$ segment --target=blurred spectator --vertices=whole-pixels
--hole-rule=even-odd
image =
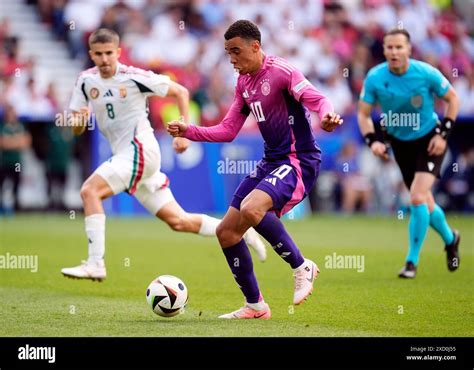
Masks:
[[[452,81],[454,77],[461,75],[467,75],[471,73],[472,69],[472,62],[469,56],[458,39],[452,43],[452,51],[451,55],[444,57],[440,59],[440,64],[442,71],[446,76],[446,77]]]
[[[30,77],[25,88],[18,84],[14,85],[7,93],[7,100],[14,108],[17,113],[20,117],[33,117],[37,120],[53,120],[54,116],[56,112],[54,102],[49,99],[48,96],[39,90],[34,79]]]
[[[3,197],[4,183],[8,180],[12,183],[13,193],[13,210],[19,210],[18,194],[20,179],[21,166],[22,166],[21,152],[31,145],[31,137],[17,117],[15,110],[11,105],[6,105],[2,124],[0,128],[0,210],[4,209]]]
[[[372,192],[372,187],[369,180],[360,170],[360,166],[359,147],[353,142],[349,141],[344,144],[338,157],[338,175],[339,173],[342,195],[342,209],[347,214],[352,214],[357,208],[365,212],[368,211]]]
[[[190,89],[193,113],[201,115],[194,120],[206,126],[214,125],[222,119],[232,101],[237,77],[232,71],[228,56],[225,52],[223,35],[227,27],[233,20],[245,18],[258,24],[262,32],[262,48],[268,55],[280,55],[303,72],[312,83],[329,97],[338,112],[347,114],[346,125],[350,120],[368,69],[383,61],[383,33],[391,27],[404,27],[412,34],[413,55],[437,67],[450,79],[461,99],[461,115],[474,115],[473,69],[474,49],[472,16],[473,4],[462,0],[259,0],[27,0],[37,4],[43,20],[57,37],[68,40],[71,55],[89,65],[87,38],[90,32],[100,26],[114,29],[120,33],[122,42],[121,62],[167,74]],[[36,87],[33,61],[18,61],[20,40],[11,33],[10,22],[5,18],[0,21],[0,74],[3,80],[1,101],[10,101],[22,116],[48,116],[60,109],[52,84],[44,93]],[[404,202],[398,196],[403,188],[397,167],[392,162],[382,163],[365,157],[366,148],[350,148],[358,142],[343,149],[340,159],[359,166],[359,172],[369,178],[373,191],[372,200],[380,210],[392,211]],[[175,109],[164,101],[150,99],[151,122],[157,130],[162,130],[162,123]],[[76,148],[80,153],[81,162],[90,161],[89,132],[76,142]],[[325,155],[324,160],[333,170],[340,147],[333,151],[323,148]],[[332,135],[331,142],[343,142],[345,126]],[[258,130],[257,124],[250,119],[244,126],[243,132]],[[43,130],[42,135],[54,138],[61,132]],[[355,188],[352,180],[341,178],[349,189],[348,194]],[[320,132],[319,125],[315,135],[323,143],[325,132]],[[437,111],[443,114],[445,105],[437,100]],[[353,139],[360,139],[358,131],[347,136]],[[67,144],[58,142],[58,148],[63,145],[67,157]],[[346,209],[353,209],[353,204],[347,200]]]
[[[429,25],[427,31],[427,37],[421,41],[418,47],[421,51],[423,57],[430,55],[434,55],[440,58],[449,58],[452,49],[449,40],[443,35],[439,32],[437,24],[433,23],[434,24]]]
[[[472,211],[474,208],[474,148],[471,147],[459,155],[451,171],[446,171],[446,175],[442,182],[441,187],[447,194],[449,198],[448,206],[450,211]]]
[[[460,100],[460,109],[459,114],[464,115],[474,115],[474,71],[466,76],[460,76],[454,79],[453,85]]]
[[[362,43],[358,43],[355,47],[355,50],[353,56],[349,62],[347,73],[348,82],[353,96],[352,97],[354,100],[358,98],[362,88],[364,80],[369,68],[369,51],[366,45]]]
[[[50,124],[47,129],[49,142],[48,143],[48,149],[46,157],[46,166],[47,190],[49,202],[48,208],[51,210],[64,210],[64,191],[66,183],[68,166],[71,160],[73,147],[73,135],[71,130],[66,127],[60,127],[53,124]]]
[[[68,41],[72,57],[84,59],[88,58],[87,53],[86,38],[87,34],[98,28],[100,24],[103,11],[101,6],[91,1],[77,0],[70,0],[66,5],[64,9],[64,21],[68,28]]]
[[[372,186],[372,209],[378,213],[393,214],[396,210],[405,209],[409,203],[410,195],[403,182],[402,176],[397,164],[392,156],[389,161],[383,161],[373,155],[369,148],[364,146],[360,154],[360,170],[369,180]]]
[[[334,72],[327,80],[325,84],[320,85],[320,90],[333,104],[335,111],[342,115],[349,114],[353,107],[353,101],[351,92],[345,76],[348,73],[342,69],[339,69]]]

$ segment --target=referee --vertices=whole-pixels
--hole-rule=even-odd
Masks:
[[[415,278],[420,253],[429,225],[443,238],[447,255],[447,266],[450,271],[456,271],[460,262],[458,248],[460,240],[459,232],[450,228],[446,220],[443,210],[435,202],[431,189],[440,172],[441,165],[446,151],[448,136],[453,127],[459,108],[459,100],[453,88],[445,77],[437,69],[426,63],[410,58],[411,48],[409,33],[403,29],[394,29],[387,32],[384,37],[384,55],[387,61],[372,68],[367,74],[359,100],[358,117],[359,128],[373,154],[385,160],[388,159],[387,146],[377,138],[371,116],[372,106],[378,102],[382,108],[381,124],[389,140],[396,160],[401,170],[405,184],[410,192],[409,250],[405,265],[399,273],[400,278]],[[444,118],[440,122],[434,110],[435,95],[448,103]]]

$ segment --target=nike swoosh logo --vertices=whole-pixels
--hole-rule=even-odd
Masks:
[[[307,278],[306,280],[311,283],[313,282],[314,278],[314,263],[312,266],[311,274],[312,278],[310,279]]]
[[[267,313],[265,312],[261,313],[263,314],[256,314],[255,313],[254,318],[259,318],[265,315]]]

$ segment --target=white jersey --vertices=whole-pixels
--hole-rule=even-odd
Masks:
[[[74,89],[69,108],[74,111],[78,111],[90,103],[100,130],[110,143],[113,153],[115,154],[129,147],[135,137],[144,138],[148,136],[153,136],[153,130],[148,119],[148,112],[147,97],[152,96],[166,97],[169,88],[170,80],[168,76],[160,75],[134,67],[128,66],[118,63],[115,75],[110,78],[105,79],[100,76],[99,69],[95,67],[82,72],[79,76]]]

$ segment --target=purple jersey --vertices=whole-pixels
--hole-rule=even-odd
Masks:
[[[267,192],[272,199],[272,209],[278,217],[286,213],[307,196],[318,176],[320,164],[320,150],[314,140],[308,108],[318,113],[321,120],[326,113],[334,111],[332,105],[302,74],[282,58],[266,56],[262,66],[254,75],[240,75],[235,90],[234,100],[222,123],[212,127],[199,127],[190,125],[183,136],[194,141],[228,142],[234,139],[251,112],[255,118],[265,142],[265,155],[255,171],[243,180],[236,191],[231,205],[238,210],[242,201],[254,188]]]
[[[333,111],[331,103],[305,78],[303,74],[280,57],[266,56],[260,70],[253,75],[248,74],[239,76],[235,90],[234,101],[223,121],[218,125],[211,127],[203,127],[189,126],[184,136],[195,141],[231,141],[242,127],[248,115],[252,113],[256,120],[265,142],[265,160],[277,160],[286,158],[292,154],[309,152],[318,153],[318,159],[320,151],[314,140],[308,108],[318,112],[321,119],[325,113]]]

